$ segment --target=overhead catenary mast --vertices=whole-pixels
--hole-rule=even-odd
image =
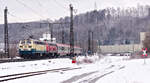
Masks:
[[[91,54],[91,30],[88,30],[88,54]]]
[[[50,31],[51,37],[51,42],[53,42],[53,24],[52,23],[48,23]]]
[[[7,10],[8,12],[7,8],[7,6],[4,10],[4,44],[5,44],[4,48],[5,52],[5,57],[6,55],[9,59],[10,56],[9,55],[9,44],[8,33],[8,29],[7,16]]]
[[[94,34],[92,30],[91,34],[92,36],[91,40],[92,38],[92,55],[94,52],[94,35],[92,34]]]
[[[73,56],[74,56],[74,38],[73,25],[73,8],[72,4],[68,5],[70,6],[70,55]]]
[[[62,44],[65,44],[65,40],[64,35],[65,34],[64,29],[64,27],[61,23],[62,31]]]

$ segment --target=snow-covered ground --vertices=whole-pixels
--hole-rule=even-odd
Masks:
[[[44,74],[33,76],[17,79],[12,80],[8,81],[4,81],[3,83],[34,83],[32,82],[39,83],[84,83],[149,83],[150,79],[149,80],[150,74],[150,59],[146,59],[146,64],[143,64],[145,60],[141,59],[130,60],[128,56],[115,56],[97,57],[99,56],[86,57],[82,56],[84,57],[77,57],[77,63],[75,64],[70,63],[72,62],[71,59],[52,59],[36,61],[21,62],[5,63],[0,64],[0,76],[2,76],[12,74],[28,72],[44,70],[51,69],[65,68],[68,67],[73,68],[77,68],[82,67],[79,69],[72,70],[66,71],[62,71],[60,70],[56,72],[48,72]],[[0,78],[1,81],[4,78]]]

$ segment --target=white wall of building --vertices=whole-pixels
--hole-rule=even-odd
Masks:
[[[108,45],[98,46],[98,51],[104,53],[117,53],[128,52],[132,52],[141,51],[142,47],[143,49],[143,44],[142,43],[145,38],[145,32],[141,32],[140,35],[140,44],[135,44],[121,45]]]

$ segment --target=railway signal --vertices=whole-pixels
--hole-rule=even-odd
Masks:
[[[147,52],[147,48],[144,49],[143,47],[142,52],[143,52],[142,56],[144,59],[144,64],[146,64],[146,62],[145,58],[149,57],[148,56]]]
[[[143,47],[142,52],[143,52],[142,56],[145,57],[143,56],[147,57],[148,56],[147,53],[147,48],[144,49]]]

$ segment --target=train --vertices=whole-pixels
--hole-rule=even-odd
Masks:
[[[33,59],[48,58],[55,58],[65,56],[70,56],[70,45],[57,43],[53,43],[51,42],[38,40],[32,39],[28,39],[24,40],[20,40],[19,45],[19,53],[20,57],[21,57],[25,59]],[[81,55],[82,53],[82,48],[78,47],[79,46],[74,46],[74,55]]]

